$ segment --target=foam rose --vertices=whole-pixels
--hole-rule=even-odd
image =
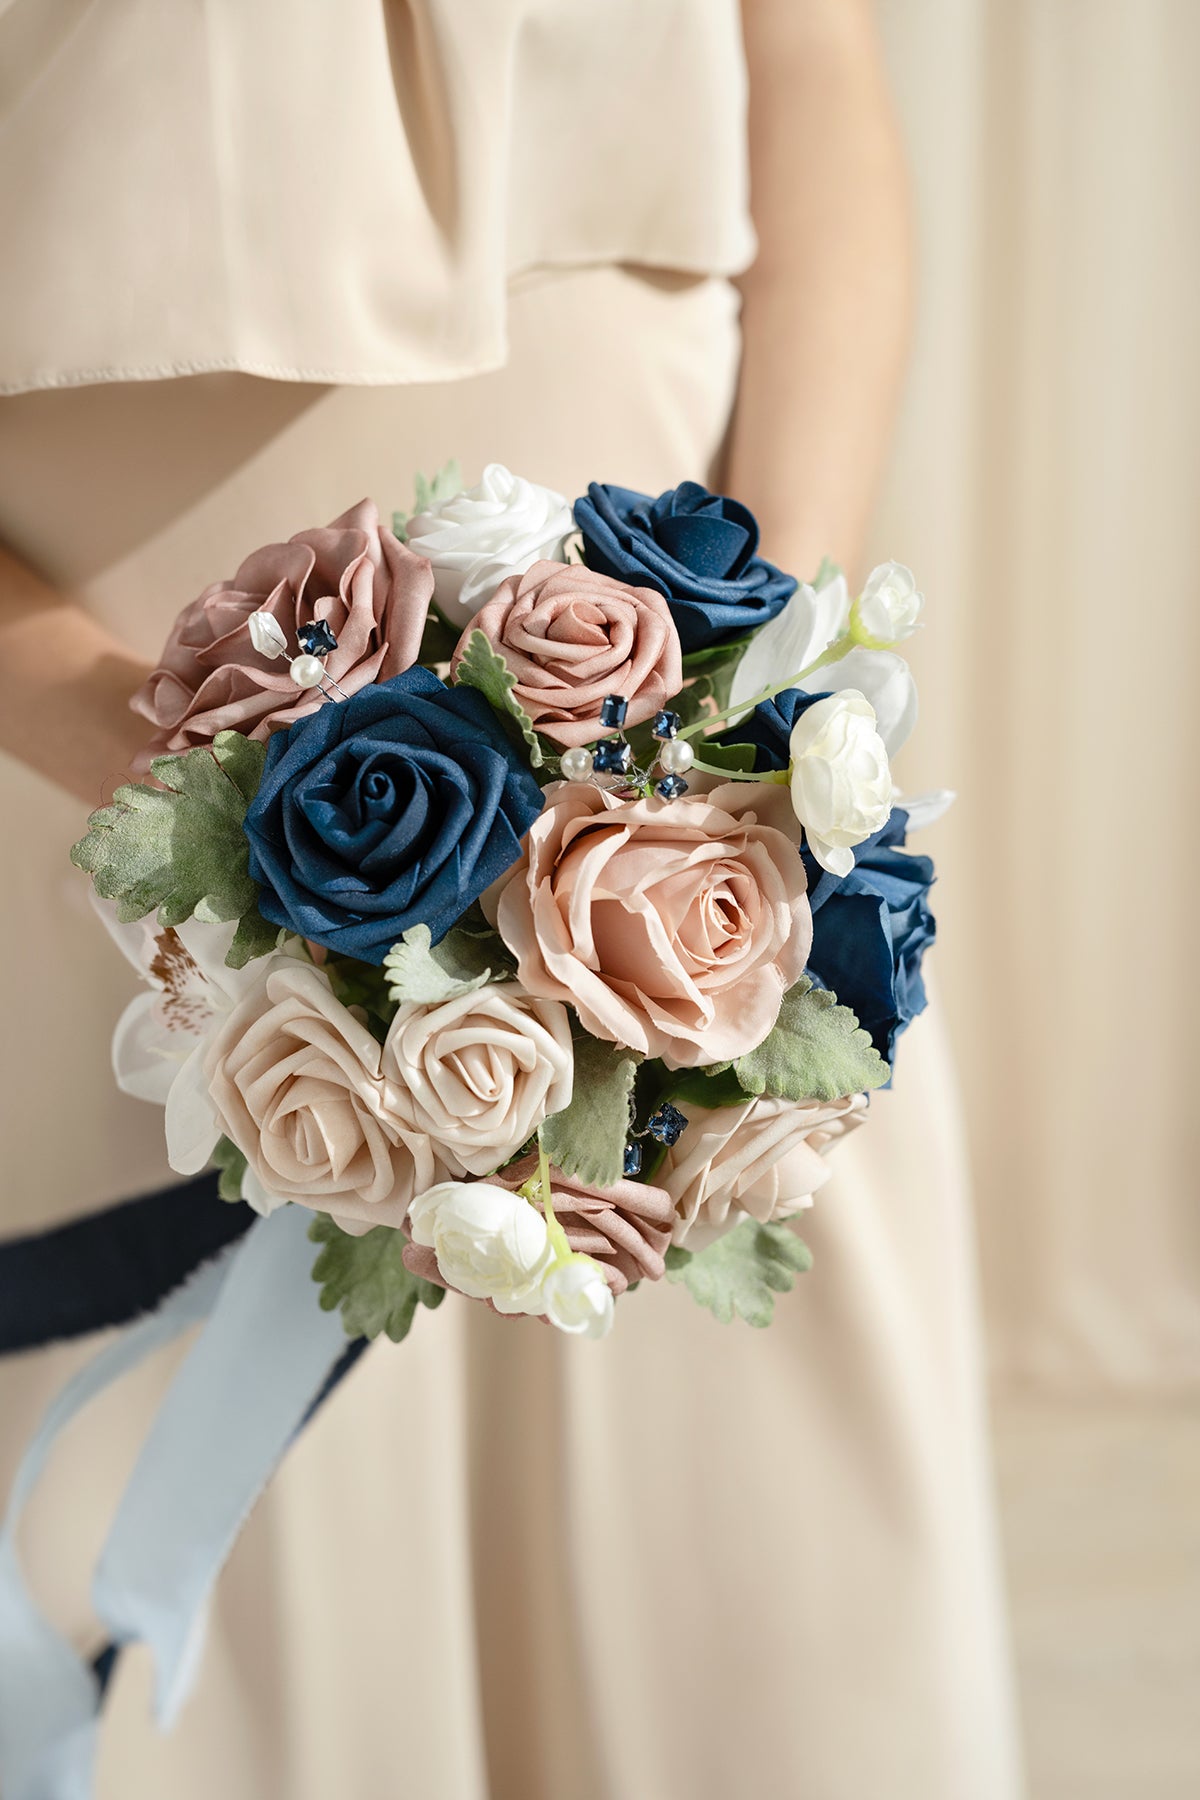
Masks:
[[[599,713],[606,695],[619,694],[628,701],[626,724],[632,726],[650,719],[683,685],[679,638],[665,598],[652,588],[632,586],[581,566],[541,561],[504,581],[468,627],[455,654],[455,668],[474,629],[483,631],[516,678],[515,695],[539,731],[563,747],[588,744],[603,733]]]
[[[710,1110],[684,1104],[689,1123],[680,1140],[669,1149],[657,1177],[675,1205],[674,1242],[698,1251],[748,1215],[763,1223],[789,1218],[807,1206],[832,1172],[822,1153],[835,1141],[864,1122],[868,1098],[861,1094],[829,1103],[799,1104],[766,1096],[741,1105]]]
[[[270,659],[255,649],[248,622],[252,614],[263,609],[279,624],[292,656],[298,653],[297,628],[318,619],[327,622],[338,641],[324,664],[347,695],[401,673],[415,663],[434,584],[429,561],[406,548],[381,524],[375,502],[365,499],[326,526],[259,549],[242,563],[233,579],[212,584],[177,617],[158,665],[129,704],[153,726],[155,735],[134,766],[144,773],[153,756],[210,743],[220,730],[235,729],[258,740],[325,704],[313,690],[303,690],[290,678],[288,657]]]
[[[381,1057],[391,1115],[402,1120],[410,1131],[431,1137],[454,1172],[487,1175],[514,1154],[533,1134],[544,1118],[565,1108],[571,1099],[574,1064],[569,1015],[559,1002],[533,998],[506,981],[438,1003],[401,1005],[390,1026]]]
[[[413,1198],[442,1179],[445,1172],[430,1142],[391,1110],[381,1067],[381,1050],[366,1026],[334,996],[328,976],[318,967],[283,961],[229,1015],[205,1048],[204,1069],[218,1126],[247,1158],[247,1193],[265,1210],[271,1201],[291,1201],[331,1215],[343,1229],[358,1235],[376,1224],[400,1225]]]
[[[781,789],[731,781],[676,801],[624,800],[592,786],[559,783],[545,789],[545,809],[528,830],[521,860],[483,896],[483,907],[518,960],[519,979],[527,991],[574,1005],[589,1032],[679,1067],[713,1063],[742,1055],[762,1042],[775,1023],[783,995],[804,970],[813,933],[804,871],[794,835],[765,821],[788,803]]]

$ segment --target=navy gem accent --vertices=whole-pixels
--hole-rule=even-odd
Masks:
[[[670,1147],[677,1143],[688,1122],[686,1116],[667,1101],[650,1118],[646,1128],[648,1133],[665,1146]]]
[[[636,1142],[628,1142],[625,1146],[623,1156],[623,1174],[627,1177],[633,1177],[640,1173],[642,1166],[642,1150],[640,1144]]]
[[[676,799],[688,791],[688,783],[678,775],[670,774],[659,780],[655,785],[655,793],[666,802]]]
[[[629,703],[624,697],[616,694],[610,694],[603,701],[600,713],[600,724],[607,728],[619,729],[625,722]]]
[[[315,620],[297,628],[297,639],[303,652],[318,657],[327,655],[337,647],[337,640],[327,622],[322,620]]]
[[[681,724],[681,719],[678,713],[666,709],[658,711],[653,720],[651,729],[653,738],[661,741],[674,739],[678,734]]]
[[[599,742],[595,747],[593,767],[595,772],[605,774],[624,774],[630,769],[632,762],[632,750],[630,745],[621,737]]]

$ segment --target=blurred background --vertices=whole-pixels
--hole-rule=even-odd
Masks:
[[[933,628],[914,647],[926,703],[921,730],[899,773],[906,789],[951,784],[961,799],[930,839],[941,869],[939,980],[956,1032],[971,1125],[995,1395],[1000,1487],[1033,1800],[1194,1800],[1200,1786],[1200,1264],[1195,1092],[1196,958],[1187,924],[1200,871],[1187,833],[1200,810],[1195,691],[1200,649],[1196,535],[1200,472],[1200,107],[1200,5],[1194,0],[882,0],[880,11],[915,183],[920,251],[918,333],[900,430],[871,549],[919,569]]]

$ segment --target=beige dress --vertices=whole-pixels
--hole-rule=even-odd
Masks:
[[[119,1670],[101,1748],[101,1800],[323,1800],[342,1795],[461,1800],[723,1800],[748,1793],[828,1800],[1014,1800],[1018,1783],[987,1474],[970,1233],[955,1096],[935,1016],[905,1039],[897,1084],[847,1144],[806,1232],[818,1260],[766,1333],[718,1325],[677,1288],[641,1289],[601,1346],[507,1325],[465,1302],[421,1319],[405,1346],[377,1345],[301,1441],[246,1530],[219,1589],[198,1691],[170,1739],[148,1726],[149,1669],[135,1652]],[[723,0],[455,0],[386,9],[364,0],[297,16],[283,5],[174,7],[18,3],[0,22],[29,73],[5,98],[0,130],[31,133],[22,193],[6,178],[0,193],[46,311],[4,292],[0,323],[0,536],[132,642],[155,652],[177,607],[256,545],[331,516],[364,493],[405,506],[413,472],[458,454],[470,479],[492,458],[574,497],[593,476],[654,490],[710,469],[725,432],[739,359],[736,296],[725,277],[748,257],[735,10]],[[160,1113],[117,1094],[107,1079],[107,1037],[130,987],[65,859],[82,809],[10,763],[4,766],[3,1227],[30,1227],[165,1180]],[[64,1443],[27,1534],[31,1560],[52,1610],[87,1642],[86,1565],[168,1370],[161,1363],[109,1398]],[[3,1478],[47,1396],[92,1345],[0,1366]],[[153,70],[158,171],[124,137],[73,136],[80,110],[124,122]],[[163,172],[189,220],[157,260],[141,239],[170,231]],[[270,14],[290,49],[274,77]],[[320,249],[328,230],[342,274],[331,283]],[[275,138],[302,157],[303,192]]]

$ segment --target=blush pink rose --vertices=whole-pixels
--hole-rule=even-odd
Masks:
[[[258,549],[242,563],[233,579],[213,584],[183,610],[172,629],[160,663],[131,700],[131,707],[153,725],[155,735],[134,766],[143,773],[153,756],[210,743],[219,730],[235,729],[258,740],[325,704],[313,690],[302,690],[289,678],[289,655],[271,660],[254,649],[247,622],[252,613],[265,609],[282,627],[291,655],[298,654],[297,627],[315,620],[326,621],[339,642],[324,666],[347,695],[403,672],[416,661],[433,586],[432,566],[401,544],[381,522],[375,503],[367,498],[328,525]]]
[[[775,1023],[784,993],[802,974],[811,947],[812,925],[804,869],[794,837],[761,819],[774,812],[778,790],[751,783],[729,783],[671,802],[621,799],[589,785],[562,783],[547,787],[545,808],[528,832],[522,858],[483,898],[483,907],[518,960],[520,981],[529,992],[573,1004],[589,1032],[680,1068],[732,1059],[761,1044]]]
[[[648,721],[683,685],[680,642],[665,599],[655,590],[628,585],[580,565],[539,560],[524,573],[505,579],[467,628],[455,654],[453,668],[460,660],[472,631],[481,629],[516,677],[515,695],[539,731],[564,748],[589,743],[601,735],[600,710],[606,695],[619,694],[628,701],[627,725]]]
[[[791,1217],[807,1206],[832,1173],[823,1153],[837,1140],[864,1122],[868,1111],[865,1093],[827,1103],[797,1103],[766,1096],[736,1106],[710,1110],[683,1104],[689,1123],[680,1140],[669,1149],[657,1177],[676,1205],[673,1241],[698,1251],[749,1215],[763,1224]]]
[[[665,1253],[670,1243],[676,1215],[673,1199],[659,1186],[622,1179],[606,1190],[590,1186],[551,1167],[550,1182],[554,1211],[574,1252],[588,1255],[600,1264],[614,1296],[619,1297],[633,1281],[661,1279],[665,1270]],[[403,1252],[403,1260],[412,1272],[443,1287],[447,1285],[439,1272],[434,1250],[410,1243]],[[538,1174],[538,1158],[535,1152],[487,1179],[493,1184],[515,1190]]]

